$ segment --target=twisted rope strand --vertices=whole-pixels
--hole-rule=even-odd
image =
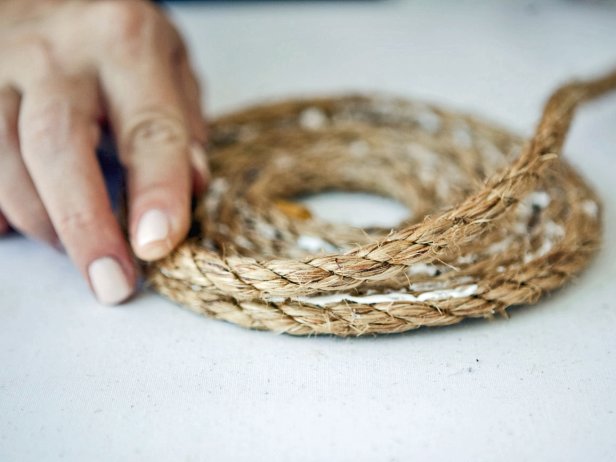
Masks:
[[[537,302],[543,293],[560,287],[585,266],[600,244],[601,221],[599,202],[594,193],[560,157],[564,141],[577,107],[616,88],[616,71],[597,80],[570,83],[557,90],[547,102],[534,136],[526,143],[506,131],[469,116],[455,114],[433,106],[391,98],[358,96],[294,101],[256,107],[214,121],[209,149],[215,181],[195,216],[202,223],[202,235],[184,242],[172,255],[148,267],[148,280],[154,290],[201,313],[248,327],[302,335],[316,334],[355,335],[401,332],[423,326],[452,325],[467,317],[490,317],[512,305]],[[410,209],[427,210],[432,215],[418,216],[398,230],[363,230],[325,223],[304,213],[300,219],[276,208],[282,198],[340,187],[388,195],[403,200]],[[323,244],[323,252],[300,248],[305,234]],[[456,206],[440,211],[444,205],[457,203],[462,191],[467,197]],[[508,167],[513,151],[518,156]]]

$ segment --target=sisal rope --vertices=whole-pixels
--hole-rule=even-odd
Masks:
[[[559,155],[576,108],[616,87],[616,72],[596,80],[570,83],[557,90],[548,101],[534,136],[527,141],[487,122],[427,104],[386,97],[349,96],[291,101],[254,107],[213,121],[208,149],[213,173],[212,186],[197,208],[194,219],[201,229],[168,257],[147,267],[148,284],[161,294],[200,313],[251,328],[298,335],[329,334],[344,336],[402,332],[424,326],[448,326],[470,317],[490,317],[513,305],[535,303],[543,294],[559,287],[584,268],[600,245],[601,217],[599,201],[594,192]],[[321,221],[291,199],[297,196],[330,190],[366,191],[393,198],[406,205],[413,215],[396,229],[359,228]]]

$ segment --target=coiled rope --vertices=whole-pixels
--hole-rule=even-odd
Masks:
[[[558,89],[548,101],[534,136],[528,141],[486,122],[430,105],[393,98],[356,96],[292,101],[255,107],[220,118],[212,123],[209,150],[214,180],[194,216],[201,230],[167,258],[150,265],[147,270],[148,283],[161,294],[200,313],[244,326],[296,335],[327,334],[346,336],[402,332],[424,326],[452,325],[468,317],[490,317],[513,305],[535,303],[545,293],[561,286],[584,267],[600,245],[601,209],[595,193],[559,155],[575,111],[581,104],[616,88],[616,72],[592,81],[570,83]],[[364,191],[392,197],[410,208],[413,216],[394,230],[375,228],[360,229],[319,220],[302,207],[290,201],[294,196],[330,190]]]

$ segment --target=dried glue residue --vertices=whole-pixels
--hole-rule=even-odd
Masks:
[[[549,220],[544,224],[543,231],[543,240],[539,248],[534,253],[527,253],[524,257],[524,262],[526,263],[546,255],[552,250],[555,244],[563,238],[565,234],[565,230],[562,225],[558,224],[551,220]]]
[[[548,220],[544,225],[545,237],[549,238],[554,240],[563,238],[565,234],[565,230],[562,225],[558,224],[551,220]]]
[[[500,241],[495,242],[489,245],[486,251],[489,255],[493,255],[505,252],[509,248],[513,241],[513,236],[508,236]]]
[[[472,284],[454,288],[425,292],[415,295],[402,292],[392,292],[384,294],[379,294],[359,296],[354,296],[346,293],[328,295],[295,297],[290,300],[307,303],[323,307],[345,301],[363,304],[392,303],[395,302],[423,302],[428,301],[467,297],[475,294],[478,288],[477,284]]]
[[[228,182],[222,178],[216,178],[211,181],[208,189],[208,193],[205,199],[205,208],[208,215],[215,215],[218,208],[221,200],[224,195],[228,192],[229,186]]]
[[[515,224],[520,228],[516,232],[527,233],[527,221],[533,214],[548,207],[551,201],[550,195],[545,191],[539,191],[534,191],[523,198],[518,205],[517,210],[518,223]]]
[[[581,203],[581,205],[582,209],[586,215],[593,218],[597,218],[598,216],[599,209],[598,204],[594,201],[590,200],[586,200]]]
[[[436,276],[445,272],[451,269],[443,265],[438,265],[426,263],[417,263],[409,266],[407,270],[407,274],[413,276],[419,275]]]
[[[474,263],[477,259],[477,255],[475,254],[469,254],[465,255],[461,255],[456,261],[456,263],[463,265],[468,265]]]
[[[417,122],[423,130],[429,133],[434,134],[440,130],[441,126],[441,121],[438,115],[429,109],[425,108],[417,113],[416,118]]]
[[[466,148],[470,148],[473,144],[473,140],[470,129],[467,124],[463,123],[459,123],[452,131],[453,140],[456,145],[461,146]]]
[[[314,107],[310,107],[302,111],[299,116],[299,123],[302,128],[309,130],[317,130],[324,127],[327,122],[327,117],[324,112],[319,109]]]
[[[415,292],[422,292],[439,290],[443,290],[452,284],[457,284],[461,286],[467,284],[474,282],[474,278],[470,276],[463,276],[455,278],[454,280],[433,280],[410,283],[409,289]]]
[[[543,209],[547,208],[551,201],[551,199],[548,193],[544,191],[536,191],[528,195],[528,199],[531,205],[539,208]]]

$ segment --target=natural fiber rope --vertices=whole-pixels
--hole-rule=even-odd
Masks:
[[[570,83],[556,91],[546,105],[539,126],[529,142],[473,117],[452,113],[434,106],[392,98],[355,96],[294,101],[256,107],[224,117],[212,122],[209,151],[214,180],[195,215],[201,227],[199,236],[190,238],[170,256],[148,267],[148,281],[156,291],[198,312],[251,328],[272,330],[296,335],[329,334],[344,336],[402,332],[422,326],[452,325],[468,317],[489,317],[513,305],[537,302],[543,293],[558,288],[583,268],[600,244],[601,220],[598,198],[569,165],[558,159],[575,110],[580,104],[616,88],[616,72],[598,80]],[[412,210],[414,216],[395,230],[354,228],[320,221],[288,199],[303,194],[334,189],[371,192],[395,198]]]

